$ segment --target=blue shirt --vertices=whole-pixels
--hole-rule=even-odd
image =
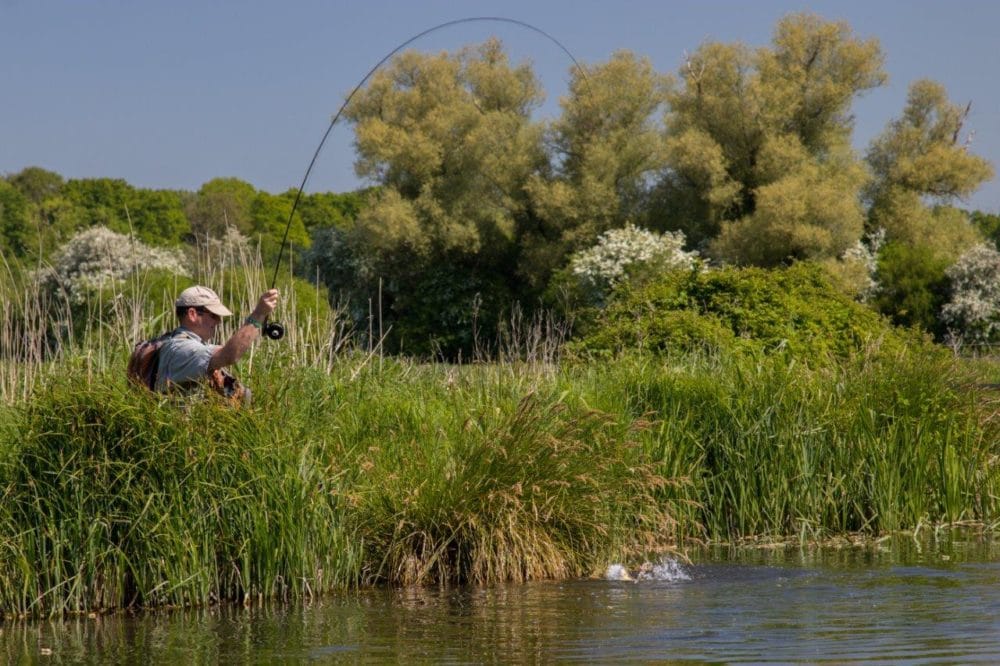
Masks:
[[[197,382],[207,379],[210,359],[219,346],[206,343],[198,335],[182,326],[174,331],[171,338],[164,343],[160,349],[156,386],[156,391],[165,391],[170,384],[186,388],[194,386]]]

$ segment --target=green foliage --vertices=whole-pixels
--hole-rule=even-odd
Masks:
[[[447,262],[435,270],[429,270],[413,277],[413,281],[405,286],[389,282],[385,284],[390,297],[383,300],[382,316],[390,315],[380,326],[387,331],[386,348],[392,352],[401,352],[422,357],[433,355],[447,359],[470,358],[476,351],[484,351],[491,347],[500,323],[509,312],[509,304],[514,301],[502,277],[477,271],[476,267]],[[378,307],[378,293],[373,291],[371,303],[373,309]]]
[[[948,280],[945,272],[951,262],[939,256],[934,249],[923,244],[913,245],[897,242],[889,242],[882,250],[878,258],[877,280],[879,287],[871,303],[898,326],[919,327],[940,337],[944,333],[939,317],[941,309],[948,298]]]
[[[703,272],[671,273],[638,289],[624,289],[605,310],[594,329],[586,332],[573,348],[580,353],[613,353],[634,349],[668,352],[729,349],[762,352],[786,349],[793,358],[812,364],[857,353],[876,340],[884,339],[885,345],[898,344],[902,341],[878,315],[832,287],[820,267],[804,263],[778,270],[728,268]]]
[[[183,209],[183,200],[180,193],[171,191],[137,189],[120,179],[97,178],[68,181],[64,188],[64,195],[69,202],[83,209],[86,226],[103,226],[121,234],[134,235],[145,243],[161,246],[177,245],[191,230]]]
[[[649,208],[649,185],[665,164],[664,142],[658,116],[663,110],[668,79],[654,71],[650,62],[627,51],[618,51],[606,63],[571,71],[570,94],[561,101],[562,115],[547,132],[551,149],[548,168],[532,176],[527,186],[537,218],[526,228],[521,243],[522,253],[520,272],[534,285],[544,285],[553,271],[563,264],[568,254],[592,245],[600,234],[635,221],[652,228],[658,227],[658,214]]]
[[[994,246],[1000,245],[1000,214],[993,214],[980,211],[972,211],[970,214],[970,222],[979,232],[985,239],[993,242]]]
[[[850,146],[850,105],[855,97],[885,80],[878,42],[858,40],[845,23],[827,22],[813,15],[795,14],[782,19],[777,25],[771,47],[754,51],[741,45],[705,43],[690,56],[680,72],[682,84],[668,94],[668,168],[657,192],[658,207],[670,226],[682,229],[697,246],[710,243],[713,254],[734,263],[771,266],[797,259],[837,258],[861,236],[863,215],[856,199],[866,177]]]
[[[28,239],[28,201],[16,187],[0,179],[0,234],[2,234],[0,249],[18,255],[23,255],[27,249]]]
[[[304,194],[301,199],[297,210],[301,215],[304,226],[311,234],[316,229],[333,227],[341,229],[350,228],[361,212],[372,193],[372,189],[362,189],[357,191],[342,193],[320,193]],[[294,197],[294,191],[288,191],[285,196]]]
[[[968,146],[958,143],[969,108],[963,109],[948,100],[944,87],[934,81],[920,80],[911,85],[906,106],[901,117],[893,121],[871,145],[867,157],[875,177],[867,193],[871,206],[872,225],[886,228],[888,240],[935,248],[942,256],[954,260],[965,250],[980,242],[981,238],[964,213],[944,205],[954,198],[970,194],[994,174],[988,161],[969,152]]]
[[[250,235],[255,227],[251,218],[251,207],[257,194],[256,189],[250,184],[235,178],[215,178],[203,184],[196,195],[185,205],[185,211],[190,223],[192,232],[196,239],[221,238],[228,226],[234,228],[244,235]]]
[[[5,179],[16,188],[30,201],[35,204],[39,204],[46,200],[60,195],[64,184],[64,180],[61,175],[38,167],[28,167],[17,173],[9,176]]]

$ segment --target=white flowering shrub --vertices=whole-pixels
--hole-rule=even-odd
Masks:
[[[181,255],[178,251],[151,247],[128,236],[116,233],[102,226],[96,226],[79,232],[56,252],[51,266],[41,270],[37,276],[42,285],[51,289],[65,289],[72,303],[81,303],[91,291],[114,285],[137,270],[162,269],[181,275],[187,275]]]
[[[957,262],[945,271],[950,282],[952,295],[951,300],[942,307],[941,316],[953,339],[972,344],[982,344],[996,341],[1000,336],[1000,252],[990,244],[980,244],[965,252]]]
[[[238,267],[257,266],[260,262],[260,255],[259,246],[252,243],[250,239],[233,226],[231,225],[226,227],[224,232],[218,237],[209,237],[199,243],[197,248],[199,260],[199,265],[206,265],[219,268],[226,267]]]
[[[593,247],[575,253],[570,259],[570,270],[585,291],[590,293],[593,301],[602,302],[608,291],[637,273],[657,274],[664,271],[694,268],[698,260],[698,253],[683,251],[685,238],[682,232],[668,232],[661,234],[638,228],[630,224],[623,228],[610,230],[601,235]]]
[[[877,261],[878,252],[884,244],[886,235],[885,228],[880,228],[868,234],[845,251],[840,260],[845,268],[845,272],[854,274],[855,289],[858,300],[865,303],[878,291],[878,283],[876,279],[878,266]]]

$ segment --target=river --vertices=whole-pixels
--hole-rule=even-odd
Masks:
[[[586,662],[685,663],[1000,663],[1000,545],[984,537],[946,533],[935,539],[894,538],[878,543],[817,548],[710,549],[691,553],[689,562],[659,561],[648,579],[633,581],[595,579],[496,586],[366,590],[327,596],[314,602],[249,608],[222,606],[205,609],[0,624],[0,658],[15,664],[147,664],[516,663]]]

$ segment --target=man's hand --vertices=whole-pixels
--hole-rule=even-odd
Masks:
[[[279,298],[279,294],[278,290],[272,288],[262,294],[251,316],[258,322],[263,322],[269,317],[277,305]]]
[[[238,328],[228,341],[214,352],[209,362],[209,372],[235,364],[249,349],[259,334],[258,327],[245,325]],[[274,310],[279,299],[279,292],[275,289],[271,289],[262,294],[251,316],[258,322],[263,322]]]

